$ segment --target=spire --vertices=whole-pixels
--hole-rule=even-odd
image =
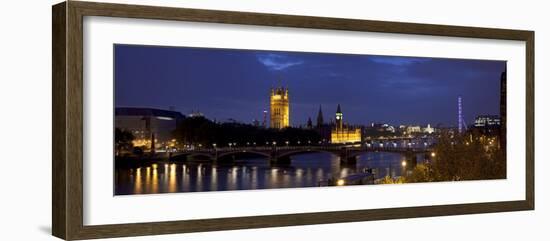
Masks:
[[[324,126],[324,122],[323,115],[321,105],[320,105],[317,117],[317,126],[318,128],[322,126],[323,124]]]
[[[342,113],[340,105],[338,104],[336,113]]]

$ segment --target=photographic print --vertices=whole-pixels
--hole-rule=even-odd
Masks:
[[[327,53],[137,45],[114,44],[114,167],[115,195],[318,187],[338,188],[343,186],[506,179],[506,61]]]

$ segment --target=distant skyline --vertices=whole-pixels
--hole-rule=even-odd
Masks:
[[[457,96],[462,96],[464,117],[468,125],[472,124],[476,115],[499,115],[500,91],[500,76],[505,69],[506,61],[383,56],[296,52],[199,48],[132,45],[115,45],[115,107],[149,107],[167,109],[172,106],[184,115],[196,111],[204,113],[207,118],[222,121],[229,119],[250,123],[255,119],[262,121],[264,110],[269,110],[269,97],[270,89],[281,85],[289,88],[290,104],[290,121],[292,126],[305,125],[309,116],[314,122],[320,105],[326,121],[333,120],[337,105],[341,105],[345,123],[366,125],[372,122],[396,124],[424,124],[457,126]]]

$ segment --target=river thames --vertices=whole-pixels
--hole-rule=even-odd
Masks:
[[[166,193],[242,190],[281,188],[315,187],[322,186],[330,179],[336,179],[363,172],[368,168],[372,168],[375,173],[375,178],[380,178],[387,175],[394,176],[400,176],[404,168],[401,164],[404,159],[403,155],[397,153],[375,152],[369,152],[358,156],[357,161],[354,165],[341,163],[338,156],[327,153],[313,153],[301,154],[292,156],[290,164],[279,166],[272,166],[266,158],[253,158],[238,160],[228,163],[218,163],[214,165],[210,162],[159,162],[131,168],[117,168],[115,174],[115,195]]]

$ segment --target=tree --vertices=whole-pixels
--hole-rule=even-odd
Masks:
[[[126,151],[131,151],[133,147],[133,143],[134,137],[132,133],[128,131],[122,130],[118,128],[115,128],[115,141],[116,155],[120,155],[121,152]]]
[[[302,144],[307,144],[309,140],[312,143],[317,143],[320,139],[319,133],[314,130],[288,127],[281,130],[275,129],[268,129],[248,124],[233,122],[217,123],[203,117],[188,117],[181,121],[172,135],[177,139],[179,143],[194,145],[211,146],[216,143],[220,148],[231,143],[236,143],[238,146],[253,145],[254,142],[258,145],[264,145],[266,142],[271,143],[275,142],[279,145],[285,145],[286,141],[295,145],[299,142]]]
[[[405,182],[413,182],[411,183],[420,182],[433,182],[434,178],[433,173],[431,169],[431,165],[427,164],[419,164],[415,166],[416,167],[412,170],[411,174],[406,176],[405,178]]]
[[[393,178],[388,175],[385,176],[385,177],[378,182],[378,184],[401,184],[406,182],[406,181],[405,177],[401,176],[402,177]]]
[[[428,163],[417,165],[410,175],[406,177],[406,182],[456,181],[465,180],[476,180],[499,179],[506,177],[506,157],[503,149],[497,146],[498,141],[496,136],[490,136],[481,134],[474,130],[461,135],[457,135],[443,134],[439,139],[434,149],[435,159]]]

